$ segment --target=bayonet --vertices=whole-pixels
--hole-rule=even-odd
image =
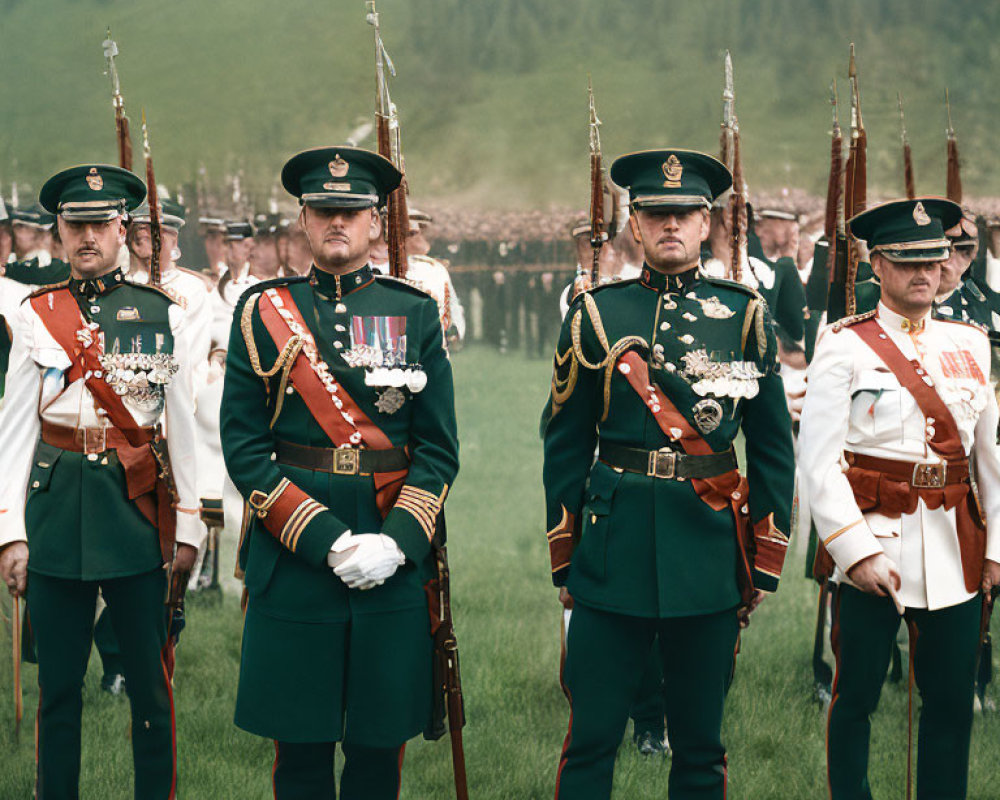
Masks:
[[[148,130],[144,108],[141,115],[142,123],[143,149],[146,168],[147,194],[147,202],[149,207],[150,219],[151,253],[149,272],[149,281],[152,286],[159,286],[161,282],[161,268],[162,234],[158,190],[155,177]]]

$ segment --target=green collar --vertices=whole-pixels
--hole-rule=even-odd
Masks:
[[[314,265],[311,270],[309,279],[310,285],[314,287],[323,295],[338,300],[375,280],[371,264],[367,264],[352,272],[341,275],[333,275],[318,268]]]
[[[121,268],[117,268],[112,271],[99,276],[95,278],[83,279],[71,278],[69,282],[69,288],[76,296],[88,297],[102,296],[117,286],[126,282]]]
[[[699,277],[699,264],[683,272],[669,275],[653,269],[644,263],[642,269],[640,281],[643,285],[658,292],[683,293],[690,289]]]

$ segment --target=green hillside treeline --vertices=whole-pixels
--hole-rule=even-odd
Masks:
[[[848,120],[846,74],[848,42],[856,42],[870,146],[871,192],[889,196],[902,192],[896,91],[903,92],[920,193],[944,192],[944,87],[950,86],[968,195],[999,195],[995,148],[1000,106],[993,79],[1000,66],[1000,2],[980,0],[690,0],[382,0],[383,34],[399,73],[391,88],[401,114],[408,170],[414,195],[500,207],[581,204],[587,183],[586,80],[592,73],[607,156],[666,143],[717,151],[723,52],[732,50],[747,176],[752,190],[791,186],[824,192],[830,121],[827,84],[836,75],[841,90],[843,123]],[[251,191],[260,198],[269,194],[284,158],[303,147],[342,140],[360,120],[371,118],[373,103],[372,42],[362,0],[0,0],[0,184],[6,194],[11,180],[34,186],[54,169],[89,158],[114,159],[112,115],[100,44],[108,23],[119,43],[122,84],[135,135],[142,106],[148,115],[160,179],[172,184],[192,179],[201,163],[213,182],[241,168]]]

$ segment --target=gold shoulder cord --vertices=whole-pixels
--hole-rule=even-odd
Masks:
[[[767,340],[766,336],[764,306],[758,302],[755,315],[756,336],[759,356],[762,362],[767,354]]]
[[[269,389],[268,380],[281,371],[275,409],[268,426],[273,429],[282,408],[291,368],[304,344],[300,336],[294,334],[287,342],[269,371],[262,368],[252,328],[252,315],[257,296],[253,299],[247,301],[244,305],[241,316],[240,324],[251,366],[255,374],[265,382],[265,386]]]
[[[740,350],[741,354],[745,354],[746,346],[751,326],[753,323],[756,312],[759,305],[757,298],[752,298],[748,303],[746,308],[741,337],[741,345]]]
[[[584,354],[581,340],[582,310],[577,310],[571,325],[573,348],[577,359],[585,368],[593,370],[601,370],[607,363],[607,355],[599,362],[595,363],[588,360]],[[600,342],[607,354],[609,346],[598,314],[596,324],[591,314],[591,321]],[[585,299],[593,302],[588,294]],[[588,315],[590,311],[588,306]]]
[[[599,421],[604,422],[609,414],[610,402],[610,385],[618,359],[627,351],[637,345],[648,352],[649,344],[641,337],[633,335],[622,338],[611,348],[606,360],[603,395],[604,402],[602,415]]]
[[[268,379],[274,376],[292,358],[296,355],[302,346],[301,338],[295,334],[290,338],[278,356],[272,368],[266,371],[262,369],[252,329],[252,323],[253,301],[248,300],[243,309],[241,316],[241,329],[247,349],[252,369],[261,379]]]

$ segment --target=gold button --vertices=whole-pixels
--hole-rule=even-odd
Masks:
[[[86,456],[87,460],[93,462],[97,461],[99,455],[95,453],[91,453]]]
[[[32,487],[36,489],[40,487],[40,482],[36,480],[36,481],[33,482]]]

